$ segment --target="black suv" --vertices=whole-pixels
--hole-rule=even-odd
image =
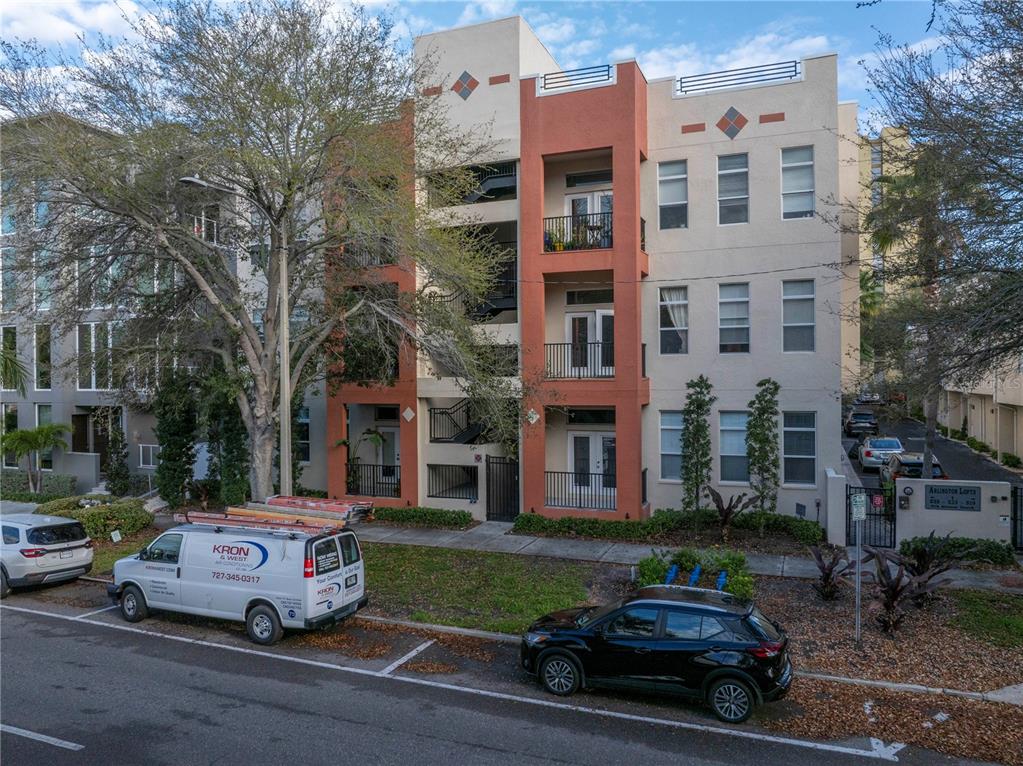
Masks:
[[[847,417],[843,425],[844,434],[848,437],[853,437],[865,434],[877,434],[879,429],[877,416],[873,412],[853,411]]]
[[[780,699],[789,688],[793,674],[786,650],[788,639],[781,627],[764,616],[752,603],[723,592],[677,586],[645,586],[620,602],[603,606],[568,609],[550,614],[532,623],[521,644],[521,667],[537,676],[548,691],[566,697],[585,685],[626,688],[677,694],[706,700],[720,720],[730,723],[744,722],[758,703]]]

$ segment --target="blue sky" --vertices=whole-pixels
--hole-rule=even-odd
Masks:
[[[838,52],[840,98],[860,100],[862,115],[870,108],[865,72],[859,61],[870,61],[880,32],[891,34],[896,42],[927,46],[934,40],[925,27],[931,11],[930,1],[884,0],[875,6],[856,8],[856,1],[820,0],[813,2],[578,2],[519,2],[515,0],[484,0],[480,2],[385,2],[373,0],[367,4],[390,12],[398,19],[398,31],[403,37],[518,14],[524,16],[565,69],[636,57],[648,77],[675,76],[787,60],[825,52]],[[0,26],[3,37],[34,37],[48,45],[75,45],[75,34],[104,32],[115,36],[126,31],[118,6],[129,13],[137,13],[145,3],[128,0],[4,0]]]

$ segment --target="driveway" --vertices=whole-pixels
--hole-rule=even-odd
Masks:
[[[8,514],[21,513],[30,513],[34,512],[38,504],[29,502],[21,502],[6,500],[0,500],[0,513]]]

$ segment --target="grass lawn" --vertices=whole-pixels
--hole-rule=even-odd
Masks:
[[[98,540],[94,541],[94,549],[93,568],[90,575],[95,576],[101,576],[110,574],[115,562],[119,559],[138,552],[158,535],[160,531],[151,526],[125,537],[120,542],[115,544],[109,540],[102,541]]]
[[[958,610],[958,614],[954,621],[959,628],[977,638],[1002,647],[1023,648],[1023,596],[1009,594],[971,590],[952,591]]]
[[[590,588],[601,576],[596,565],[503,554],[401,545],[363,543],[371,608],[411,620],[509,633],[522,632],[536,618],[548,612],[585,603],[590,597]]]

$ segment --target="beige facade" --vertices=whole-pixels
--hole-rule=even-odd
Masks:
[[[969,390],[945,388],[941,394],[938,417],[940,423],[951,430],[961,430],[966,423],[966,435],[985,443],[999,454],[1000,459],[1005,455],[1023,456],[1023,359],[1016,368],[989,376]]]

